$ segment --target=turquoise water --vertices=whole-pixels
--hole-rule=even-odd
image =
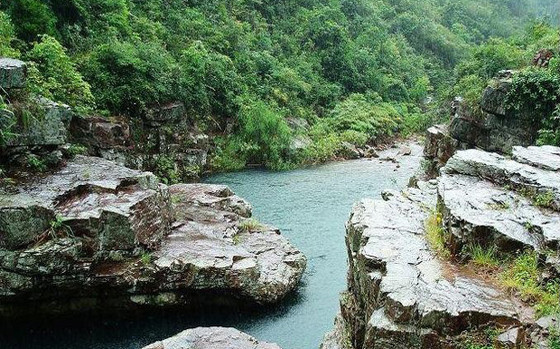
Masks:
[[[378,197],[381,191],[388,188],[403,188],[420,164],[419,147],[414,146],[413,155],[399,158],[399,169],[395,163],[377,160],[358,160],[341,162],[287,172],[271,172],[260,170],[250,170],[237,173],[218,175],[208,178],[205,182],[229,185],[237,194],[252,203],[254,216],[261,221],[279,227],[283,234],[308,257],[308,267],[299,289],[278,306],[249,314],[226,310],[203,311],[195,316],[179,312],[154,314],[129,319],[101,318],[71,318],[51,323],[32,323],[18,324],[15,328],[0,330],[0,348],[71,348],[136,349],[151,342],[171,336],[187,328],[201,326],[233,326],[262,340],[278,343],[284,349],[317,349],[324,334],[332,328],[334,318],[337,313],[339,293],[345,289],[347,268],[344,225],[354,202],[364,197]]]

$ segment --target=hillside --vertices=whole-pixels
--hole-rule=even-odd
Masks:
[[[433,117],[426,113],[426,101],[447,97],[447,88],[454,80],[453,69],[461,62],[484,49],[477,46],[492,38],[507,38],[521,34],[532,19],[542,16],[554,21],[559,5],[553,1],[431,0],[330,0],[282,1],[238,0],[234,1],[86,0],[16,0],[0,4],[0,55],[19,58],[30,62],[28,92],[67,104],[83,115],[124,116],[131,119],[140,118],[151,111],[175,102],[184,103],[188,121],[211,135],[215,150],[212,162],[214,170],[242,169],[247,164],[261,164],[278,169],[327,160],[339,154],[347,143],[361,146],[397,133],[404,135],[427,128]],[[501,62],[496,61],[491,72],[501,68]],[[514,58],[527,61],[529,55]],[[294,139],[298,139],[300,146],[294,146]]]

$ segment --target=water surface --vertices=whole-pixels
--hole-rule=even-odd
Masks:
[[[276,307],[255,312],[242,314],[228,309],[204,311],[196,315],[181,312],[154,314],[127,319],[117,319],[113,317],[93,318],[72,318],[50,322],[28,322],[9,329],[0,329],[0,348],[83,349],[136,349],[151,342],[171,336],[187,328],[202,326],[233,326],[262,340],[278,343],[283,349],[317,349],[324,334],[332,328],[333,320],[338,311],[338,295],[345,288],[347,268],[344,224],[354,203],[364,197],[379,197],[381,190],[402,188],[418,167],[420,160],[420,147],[412,146],[414,155],[398,157],[399,163],[377,160],[360,160],[340,162],[309,168],[279,173],[260,170],[248,170],[242,172],[218,175],[205,180],[209,183],[228,184],[237,194],[252,203],[254,216],[259,220],[280,228],[283,234],[308,257],[308,267],[298,291]],[[392,149],[393,154],[399,150]]]

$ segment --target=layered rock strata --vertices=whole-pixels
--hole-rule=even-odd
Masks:
[[[211,304],[218,299],[225,303],[258,304],[276,302],[297,286],[305,267],[305,257],[284,238],[277,229],[260,224],[251,219],[251,206],[224,186],[197,184],[168,186],[160,184],[152,173],[132,170],[99,158],[79,157],[54,173],[18,184],[15,193],[0,195],[0,317],[31,309],[35,312],[62,312],[85,309],[138,308],[142,306],[187,305],[204,300]]]

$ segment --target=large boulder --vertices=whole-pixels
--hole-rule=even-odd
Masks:
[[[35,112],[27,113],[25,117],[17,117],[14,113],[7,110],[2,111],[2,119],[1,123],[5,125],[10,125],[10,133],[14,135],[5,139],[4,147],[10,148],[19,147],[31,147],[60,146],[67,142],[67,128],[72,118],[73,114],[69,106],[57,103],[44,99],[30,102],[36,104]]]
[[[0,58],[0,87],[4,89],[21,88],[25,86],[27,72],[27,68],[25,62],[16,59],[6,58]]]
[[[195,328],[184,331],[170,338],[150,344],[142,349],[281,349],[278,345],[264,342],[260,342],[254,338],[233,328],[210,327],[208,328]]]
[[[15,315],[121,308],[134,309],[149,306],[191,306],[223,304],[251,305],[277,302],[297,286],[306,264],[306,258],[284,238],[278,230],[251,220],[251,207],[247,202],[236,196],[225,186],[199,184],[168,186],[159,183],[154,174],[129,169],[100,158],[78,156],[59,170],[42,177],[25,180],[17,185],[16,192],[0,196],[0,317]]]

